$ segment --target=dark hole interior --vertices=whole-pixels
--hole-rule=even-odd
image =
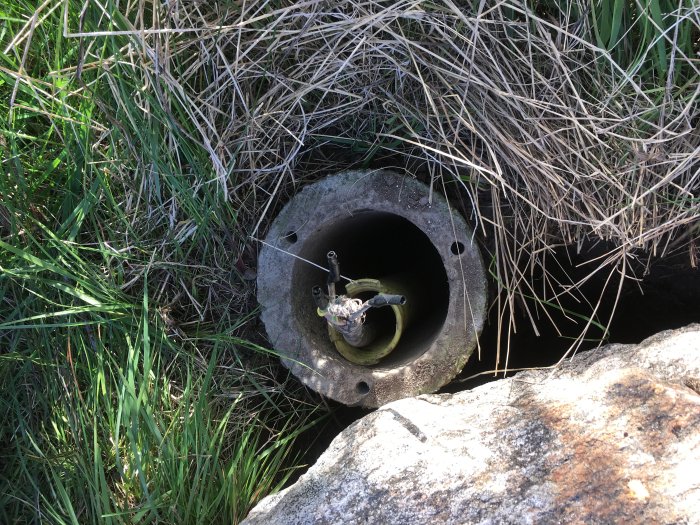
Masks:
[[[367,278],[392,281],[403,290],[395,290],[407,296],[406,308],[410,308],[410,319],[395,350],[375,367],[394,367],[412,360],[425,351],[441,330],[447,314],[449,299],[449,285],[441,257],[428,237],[412,222],[398,215],[370,210],[359,210],[349,217],[322,225],[306,239],[298,255],[323,267],[327,267],[326,254],[332,250],[337,253],[341,274],[352,279]],[[297,322],[331,355],[341,359],[328,337],[325,321],[318,316],[310,291],[316,284],[326,288],[327,273],[301,261],[296,261],[293,272],[294,308]],[[389,306],[371,310],[367,321],[378,325],[382,334],[393,334],[396,320]],[[345,293],[344,279],[336,287],[337,293]]]
[[[619,282],[614,275],[604,292],[608,271],[601,271],[581,288],[581,295],[594,305],[602,297],[596,320],[606,326],[615,307],[607,338],[602,344],[612,343],[635,344],[663,330],[679,328],[700,320],[700,270],[691,268],[687,252],[654,261],[646,274],[641,263],[630,262],[628,273],[636,278],[624,280],[617,307],[615,303]],[[538,312],[538,335],[533,328],[522,304],[515,312],[516,333],[511,334],[511,346],[508,364],[509,369],[549,366],[556,364],[567,352],[574,338],[578,336],[586,322],[580,318],[553,308],[548,309],[551,322],[531,300],[528,305],[532,312]],[[496,341],[498,337],[496,308],[492,308],[480,339],[482,354],[480,362],[474,353],[460,375],[441,392],[455,392],[473,388],[481,384],[504,377],[502,372],[496,377],[492,374],[473,376],[494,369],[496,361]],[[548,266],[552,277],[562,283],[569,281],[576,282],[584,278],[593,266],[586,262],[602,256],[613,247],[601,244],[582,247],[578,252],[574,247],[563,247],[554,251],[554,263]],[[600,328],[592,325],[585,334],[586,339],[577,351],[589,350],[598,346],[605,332]],[[562,305],[566,310],[584,315],[588,313],[582,303],[570,297],[563,297]],[[541,287],[544,276],[535,274],[532,280],[533,288]],[[503,369],[504,347],[499,361]],[[506,337],[503,331],[501,341]]]
[[[362,395],[369,393],[370,389],[370,387],[367,382],[361,381],[357,383],[356,388],[357,392]]]
[[[458,241],[452,243],[450,249],[452,254],[455,255],[459,255],[463,253],[465,249],[465,248],[464,244]]]

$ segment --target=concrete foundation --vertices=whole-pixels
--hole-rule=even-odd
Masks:
[[[306,385],[321,394],[348,405],[376,407],[397,399],[434,392],[447,383],[462,369],[475,347],[485,316],[487,291],[484,272],[478,249],[464,220],[435,192],[429,202],[429,188],[416,180],[387,171],[351,171],[332,176],[306,187],[289,202],[273,222],[260,252],[258,264],[258,299],[262,309],[261,316],[273,348],[281,354],[283,363]],[[378,363],[370,366],[354,364],[340,355],[330,338],[326,321],[318,315],[311,291],[314,286],[326,284],[327,272],[300,259],[301,257],[325,269],[327,252],[333,250],[338,254],[341,275],[354,279],[389,279],[407,290],[410,319],[395,349]],[[390,332],[395,321],[388,307],[368,312],[368,320]],[[344,280],[338,283],[338,293],[344,293]]]

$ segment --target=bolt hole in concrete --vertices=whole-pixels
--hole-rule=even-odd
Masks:
[[[291,244],[295,244],[298,240],[298,238],[297,234],[293,231],[290,231],[285,234],[284,238],[287,242]]]
[[[370,387],[367,382],[361,381],[357,383],[356,388],[357,392],[361,395],[365,395],[369,393],[370,389]]]
[[[451,245],[450,250],[453,255],[460,255],[465,252],[465,247],[463,243],[459,242],[453,242]]]

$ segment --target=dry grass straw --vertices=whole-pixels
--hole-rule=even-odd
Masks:
[[[700,7],[684,2],[666,19],[669,29],[661,35],[671,50],[666,79],[643,70],[644,60],[625,68],[595,43],[586,1],[570,2],[567,11],[550,10],[540,15],[519,1],[462,3],[410,1],[388,2],[347,0],[310,2],[166,2],[161,9],[135,2],[118,27],[129,39],[121,57],[143,81],[143,93],[152,93],[165,109],[176,99],[184,113],[171,114],[173,135],[163,139],[175,150],[183,137],[180,128],[208,154],[209,172],[187,174],[193,195],[212,185],[237,213],[236,255],[244,252],[248,235],[262,236],[275,210],[306,182],[347,166],[347,155],[334,156],[340,145],[360,146],[360,158],[371,166],[378,151],[388,151],[405,166],[420,165],[436,190],[455,180],[474,207],[470,218],[493,251],[492,271],[499,287],[497,307],[505,335],[515,330],[512,311],[523,306],[535,327],[564,296],[575,296],[585,317],[575,349],[597,314],[601,301],[579,296],[580,285],[599,272],[607,272],[606,287],[616,287],[630,274],[630,261],[662,256],[682,248],[694,253],[698,227],[700,191],[699,56],[676,51],[677,25],[690,24],[697,45]],[[548,266],[553,248],[591,240],[610,241],[613,248],[593,262],[585,280],[555,280]],[[167,206],[156,205],[145,215],[182,235],[195,224],[174,198]],[[103,34],[110,35],[110,16],[102,11],[105,31],[82,36],[88,47]],[[141,187],[132,200],[140,206],[148,202],[149,188]],[[138,92],[133,96],[145,113],[150,108]],[[532,277],[542,271],[546,278],[535,290]],[[226,271],[212,273],[214,289]],[[250,305],[249,298],[240,300],[239,315]],[[222,301],[222,294],[210,296],[209,301]],[[92,64],[109,71],[110,63]],[[96,9],[97,2],[88,2],[85,9]],[[199,312],[209,307],[192,303]]]

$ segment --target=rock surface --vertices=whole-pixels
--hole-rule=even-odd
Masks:
[[[700,324],[661,333],[637,345],[611,345],[581,354],[552,371],[531,371],[453,395],[427,395],[393,402],[364,417],[340,434],[312,468],[288,489],[264,499],[248,516],[246,524],[367,523],[387,524],[446,523],[650,523],[683,524],[700,523]]]

